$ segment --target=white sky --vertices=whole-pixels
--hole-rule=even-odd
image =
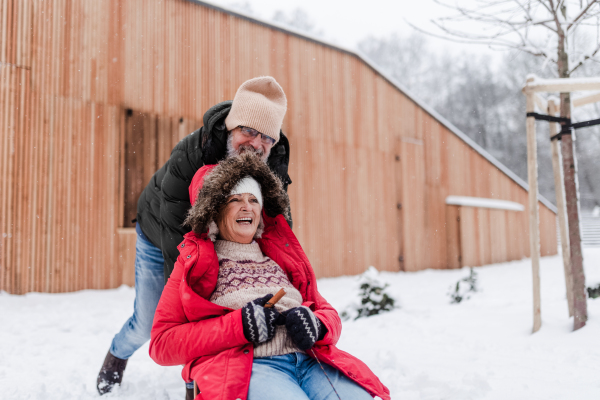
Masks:
[[[278,10],[284,11],[287,15],[296,8],[302,8],[315,23],[318,30],[323,30],[325,40],[350,48],[355,48],[358,42],[369,35],[378,36],[386,36],[394,32],[404,35],[408,35],[414,30],[404,20],[410,21],[414,25],[426,30],[434,31],[430,20],[451,14],[451,10],[437,4],[432,0],[370,0],[366,1],[348,0],[205,0],[211,3],[231,8],[233,4],[240,4],[249,3],[254,15],[262,19],[271,20],[274,14]],[[497,51],[488,50],[486,46],[480,45],[469,45],[459,44],[431,37],[429,41],[432,47],[452,51],[498,55]],[[460,4],[469,3],[472,0],[462,0]]]

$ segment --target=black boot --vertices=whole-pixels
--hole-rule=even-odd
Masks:
[[[121,359],[114,356],[109,351],[106,356],[103,364],[97,378],[97,389],[100,395],[111,392],[116,383],[120,385],[123,377],[123,374],[127,364],[128,359]]]

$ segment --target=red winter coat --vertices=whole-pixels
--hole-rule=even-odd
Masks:
[[[234,310],[211,303],[208,299],[216,287],[219,265],[213,242],[204,234],[200,235],[190,232],[184,236],[184,240],[179,246],[180,253],[172,273],[164,289],[155,314],[151,333],[150,356],[158,364],[166,366],[185,364],[182,374],[184,381],[196,381],[201,392],[197,399],[214,400],[246,399],[251,376],[253,357],[253,344],[247,341],[243,333],[241,310]],[[304,302],[326,326],[328,331],[323,340],[316,342],[313,348],[319,360],[336,368],[360,385],[373,396],[378,396],[385,400],[390,399],[389,391],[364,363],[335,346],[340,336],[342,326],[337,312],[318,292],[314,272],[297,239],[282,215],[270,219],[263,211],[265,227],[262,239],[257,240],[264,254],[274,260],[286,273],[291,283],[301,294]],[[192,205],[204,176],[215,166],[206,166],[198,171],[190,187]]]

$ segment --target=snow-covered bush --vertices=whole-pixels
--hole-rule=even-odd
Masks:
[[[600,297],[600,284],[599,284],[595,287],[587,287],[588,297],[594,299]]]
[[[451,303],[459,303],[470,298],[471,294],[477,292],[477,273],[471,267],[469,276],[461,279],[454,285],[450,286],[448,294],[451,299]]]
[[[380,281],[378,270],[372,266],[358,277],[359,297],[359,301],[349,305],[341,315],[342,319],[346,320],[351,319],[355,320],[362,317],[366,317],[388,311],[390,311],[395,308],[395,299],[390,296],[385,290],[389,285]]]

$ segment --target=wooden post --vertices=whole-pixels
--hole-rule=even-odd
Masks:
[[[568,234],[566,216],[566,210],[564,196],[564,192],[562,168],[560,160],[559,140],[551,140],[551,152],[555,189],[557,209],[563,262],[565,277],[566,291],[567,295],[569,316],[573,316],[573,306],[572,277],[570,259],[569,239]],[[554,100],[550,99],[548,103],[548,115],[555,116],[558,110]],[[552,137],[557,134],[557,123],[549,123],[549,136]]]
[[[539,93],[536,93],[534,98],[535,100],[535,104],[541,112],[546,112],[548,108],[548,104],[546,100],[544,98],[543,99]]]
[[[600,101],[600,93],[597,93],[583,97],[572,99],[572,106],[576,108],[584,105],[593,103],[598,102]]]
[[[527,152],[529,195],[529,210],[530,232],[529,231],[530,253],[532,264],[533,286],[533,311],[534,318],[533,329],[533,333],[537,332],[541,326],[541,307],[539,270],[540,254],[539,218],[538,205],[538,185],[537,162],[537,151],[535,127],[535,117],[528,117],[526,122],[527,144]],[[535,103],[534,94],[531,90],[526,90],[526,108],[527,112],[534,112]],[[528,82],[532,81],[531,77]]]
[[[561,137],[561,148],[564,184],[564,195],[566,206],[570,263],[572,284],[574,331],[586,325],[587,317],[587,297],[585,291],[585,274],[583,268],[583,255],[581,243],[581,235],[579,223],[579,209],[576,156],[574,146],[575,133]],[[568,54],[564,51],[564,42],[559,42],[559,58],[558,63],[560,79],[536,81],[534,78],[528,79],[524,92],[527,96],[527,111],[533,111],[535,99],[528,97],[535,92],[560,92],[560,117],[571,119],[571,92],[577,91],[600,90],[600,79],[578,78],[570,78],[568,74]],[[595,100],[594,94],[576,102],[579,106]],[[528,153],[530,148],[529,144],[530,120],[532,125],[534,120],[528,117],[527,121],[528,141]],[[528,155],[528,161],[530,185],[532,178],[532,170]],[[530,206],[531,202],[532,189],[530,186]],[[535,140],[531,143],[535,146]],[[535,130],[533,125],[531,131]],[[566,122],[561,122],[562,126]]]

